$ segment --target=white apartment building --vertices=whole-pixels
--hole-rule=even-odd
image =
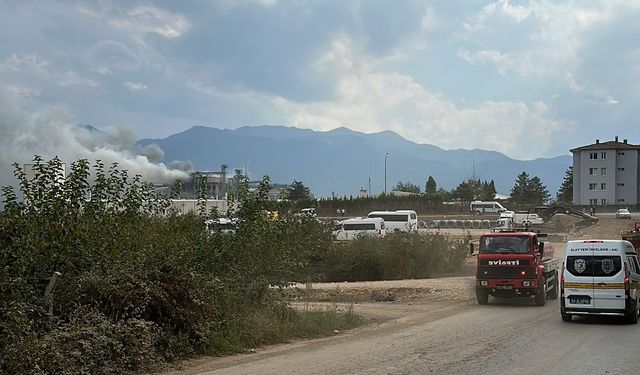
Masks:
[[[640,145],[629,144],[626,139],[619,143],[617,135],[614,141],[601,142],[598,140],[593,144],[571,149],[573,156],[573,203],[577,205],[588,205],[592,206],[613,205],[621,206],[638,204],[640,195],[639,187],[640,183]]]

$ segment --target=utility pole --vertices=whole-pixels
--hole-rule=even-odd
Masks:
[[[389,153],[385,153],[384,166],[384,191],[386,197],[387,191],[387,157]]]
[[[371,179],[372,163],[370,159],[370,168],[368,182],[368,186],[367,197],[371,197]]]

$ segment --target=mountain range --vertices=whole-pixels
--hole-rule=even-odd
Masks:
[[[373,195],[385,190],[385,168],[386,172],[386,188],[389,192],[400,181],[413,183],[423,189],[429,176],[433,176],[438,186],[450,190],[466,179],[474,177],[483,180],[494,180],[498,193],[508,195],[515,182],[517,175],[524,171],[531,176],[539,176],[553,197],[561,183],[566,170],[573,163],[570,155],[530,160],[516,160],[498,152],[481,150],[446,150],[433,145],[414,143],[391,131],[369,134],[353,131],[344,127],[323,132],[284,126],[263,126],[241,127],[233,130],[199,126],[195,126],[185,131],[162,139],[142,139],[137,143],[142,147],[154,143],[160,146],[164,152],[164,163],[176,160],[190,161],[197,171],[219,171],[222,164],[228,165],[231,174],[235,168],[246,172],[253,181],[258,179],[267,174],[273,182],[289,184],[296,180],[301,181],[310,188],[316,197],[343,196],[358,196],[360,189],[367,189],[370,182]]]

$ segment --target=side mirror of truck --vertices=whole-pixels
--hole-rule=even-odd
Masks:
[[[470,255],[473,256],[474,254],[474,244],[472,243],[469,244],[470,251]]]
[[[539,242],[538,245],[538,250],[540,254],[541,258],[544,254],[544,242]]]

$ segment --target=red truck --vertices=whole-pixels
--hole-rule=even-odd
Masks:
[[[511,230],[481,234],[477,256],[476,285],[476,297],[479,304],[483,305],[488,303],[490,295],[497,297],[535,297],[535,303],[540,306],[545,305],[546,298],[557,299],[559,292],[558,272],[559,264],[558,260],[553,258],[553,251],[551,247],[545,252],[545,243],[540,239],[547,236],[535,232]],[[470,246],[471,255],[475,254],[473,242]]]

